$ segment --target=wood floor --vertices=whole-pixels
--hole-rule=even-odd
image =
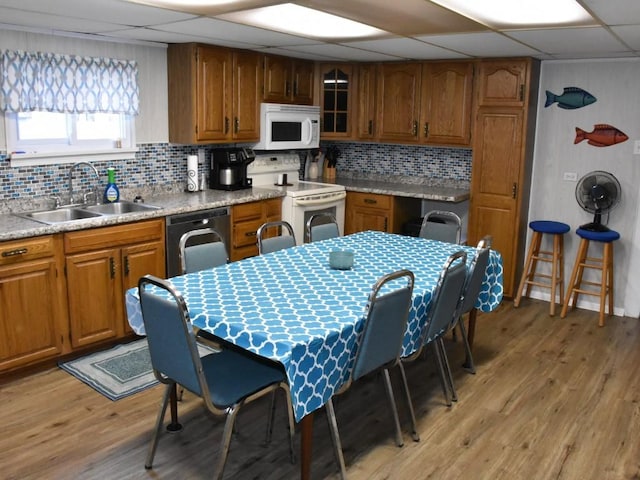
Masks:
[[[564,319],[547,316],[548,303],[524,298],[518,310],[507,300],[496,313],[479,316],[475,350],[478,372],[472,376],[457,368],[462,361],[461,344],[448,342],[460,401],[447,409],[431,359],[422,359],[407,366],[422,441],[415,443],[406,433],[404,448],[396,447],[380,378],[358,382],[335,404],[350,479],[640,479],[640,320],[610,316],[604,328],[598,328],[596,312],[573,311]],[[220,419],[207,417],[196,398],[187,394],[180,407],[183,433],[162,435],[152,471],[143,469],[146,450],[161,394],[161,386],[113,403],[61,370],[53,369],[2,385],[0,392],[0,479],[209,479],[222,431]],[[225,479],[297,479],[300,466],[289,463],[283,402],[279,406],[272,445],[263,446],[267,403],[260,401],[241,410],[225,473]],[[315,417],[313,479],[338,478],[324,411]],[[406,427],[406,410],[401,412]]]

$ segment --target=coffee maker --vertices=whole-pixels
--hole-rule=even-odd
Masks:
[[[251,148],[223,148],[212,151],[209,180],[209,186],[211,189],[226,190],[236,190],[250,188],[252,184],[252,179],[247,177],[247,167],[255,158],[255,154]]]

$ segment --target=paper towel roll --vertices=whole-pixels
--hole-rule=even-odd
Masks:
[[[198,191],[198,155],[188,155],[187,160],[187,190],[191,192]]]

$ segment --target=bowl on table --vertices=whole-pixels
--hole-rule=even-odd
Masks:
[[[329,264],[332,269],[343,270],[347,270],[353,267],[354,252],[349,250],[335,250],[330,252],[329,257]]]

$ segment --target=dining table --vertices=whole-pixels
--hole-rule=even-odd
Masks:
[[[301,429],[301,479],[310,478],[313,422],[314,412],[325,405],[347,380],[354,360],[358,336],[362,329],[367,300],[373,286],[380,277],[397,270],[408,269],[414,273],[415,279],[411,306],[401,356],[409,356],[420,348],[421,334],[440,273],[448,257],[459,250],[465,250],[470,258],[477,250],[472,247],[409,236],[373,231],[366,231],[321,241],[308,243],[271,253],[168,279],[172,286],[183,295],[193,325],[239,347],[282,364],[288,379],[295,418]],[[494,310],[502,300],[503,267],[500,252],[491,250],[476,308],[484,313]],[[126,301],[128,320],[135,333],[145,335],[137,288],[127,290]],[[343,270],[331,268],[328,255],[335,250],[353,251],[354,260],[351,268]]]

